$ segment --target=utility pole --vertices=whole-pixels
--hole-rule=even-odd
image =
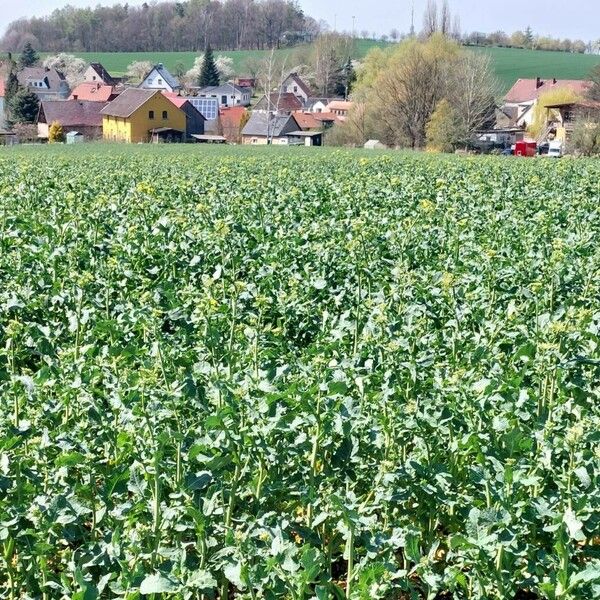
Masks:
[[[352,16],[352,37],[354,40],[355,36],[355,23],[356,17],[354,16]]]
[[[413,1],[411,8],[411,20],[410,37],[413,38],[415,37],[414,16],[414,3]]]
[[[337,14],[338,13],[334,14],[334,32],[337,32]]]

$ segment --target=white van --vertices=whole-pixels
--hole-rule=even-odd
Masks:
[[[553,141],[549,143],[548,157],[557,158],[561,158],[563,155],[563,146],[562,142],[558,141]]]

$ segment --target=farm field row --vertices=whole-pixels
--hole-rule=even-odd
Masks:
[[[586,79],[594,67],[600,63],[600,56],[503,48],[478,48],[471,51],[488,53],[491,57],[503,92],[507,91],[518,78],[534,78],[538,76],[544,78],[575,79]],[[116,75],[125,75],[128,65],[137,60],[149,61],[154,63],[162,62],[174,73],[179,63],[188,70],[192,67],[196,54],[192,52],[168,52],[166,53],[82,53],[76,54],[89,62],[98,61]],[[220,51],[216,53],[232,57],[235,73],[246,74],[246,61],[251,58],[258,59],[266,57],[267,51]],[[385,47],[387,44],[368,40],[357,40],[357,57],[362,59],[373,46]],[[295,49],[283,49],[276,52],[281,56],[289,55]]]
[[[494,598],[592,599],[600,596],[600,250],[600,162],[441,157],[427,155],[284,148],[128,147],[94,145],[0,150],[0,574],[1,598],[323,599]]]

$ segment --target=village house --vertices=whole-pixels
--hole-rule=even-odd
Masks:
[[[301,111],[293,113],[294,118],[298,124],[300,130],[305,131],[311,131],[319,130],[323,128],[323,123],[317,119],[313,113]]]
[[[150,90],[135,88],[127,88],[114,100],[102,109],[103,121],[103,136],[105,140],[132,143],[137,143],[153,141],[182,141],[186,135],[187,118],[186,113],[176,106],[158,90]]]
[[[195,88],[197,97],[205,99],[217,99],[219,104],[219,108],[227,108],[237,106],[249,106],[251,103],[251,90],[248,88],[244,88],[232,83],[226,83],[218,86],[211,86],[200,88]]]
[[[312,92],[310,88],[300,77],[296,72],[291,72],[281,84],[281,93],[292,93],[300,100],[303,106],[307,103],[308,99],[312,96]]]
[[[101,63],[91,63],[86,70],[83,76],[84,82],[92,84],[102,84],[108,86],[116,86],[120,81],[111,76]]]
[[[100,83],[82,83],[72,90],[69,100],[80,100],[96,102],[100,102],[105,104],[115,99],[120,92],[113,86]]]
[[[532,124],[534,111],[533,110],[541,96],[549,92],[561,89],[568,89],[581,96],[584,96],[591,85],[591,82],[580,80],[559,80],[555,78],[546,80],[539,77],[533,79],[518,79],[506,95],[504,104],[502,108],[505,112],[516,111],[514,115],[514,126],[523,128],[527,128]]]
[[[97,102],[76,100],[43,100],[40,105],[36,121],[38,129],[38,138],[43,139],[48,139],[50,126],[55,122],[59,123],[62,127],[63,133],[76,132],[84,136],[85,140],[102,139],[102,110],[105,105]]]
[[[303,110],[307,112],[320,113],[327,112],[327,107],[331,102],[340,100],[343,101],[343,98],[310,97],[304,104]]]
[[[267,112],[253,112],[242,131],[242,143],[246,145],[265,145],[271,143],[274,145],[288,145],[289,141],[288,134],[299,131],[299,126],[293,115],[273,115]]]
[[[163,93],[174,105],[185,113],[186,117],[186,121],[185,134],[187,138],[197,135],[204,135],[206,118],[199,112],[187,98],[178,95],[174,93],[164,92]]]
[[[24,67],[17,75],[20,86],[25,87],[37,95],[40,101],[58,99],[68,99],[71,90],[63,74],[55,69],[40,67]]]
[[[575,102],[568,102],[546,105],[546,127],[545,132],[548,139],[562,142],[567,144],[571,142],[576,122],[579,120],[583,121],[588,120],[595,122],[600,112],[600,102],[596,102],[589,100],[582,100]]]
[[[275,92],[268,95],[263,95],[254,107],[253,112],[276,113],[282,115],[289,115],[297,111],[302,110],[303,104],[301,100],[292,93],[279,93]]]
[[[326,108],[326,112],[330,112],[344,120],[347,116],[349,111],[353,105],[351,101],[339,100],[334,100],[328,104]]]
[[[170,92],[176,92],[182,89],[182,87],[178,80],[166,69],[162,63],[157,63],[143,79],[139,86],[140,89],[151,90],[158,90]]]

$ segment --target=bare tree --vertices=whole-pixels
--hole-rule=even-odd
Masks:
[[[455,14],[453,18],[451,38],[459,42],[462,38],[461,23],[460,14]]]
[[[500,92],[500,84],[493,74],[493,66],[489,55],[471,52],[463,52],[453,66],[449,82],[448,96],[457,117],[457,129],[458,139],[466,144],[476,131],[489,127],[493,124],[496,97]]]
[[[439,30],[443,35],[449,36],[451,32],[451,21],[452,19],[450,9],[448,4],[448,0],[443,0],[440,14],[439,23]]]
[[[428,38],[438,31],[438,11],[437,4],[436,0],[428,0],[423,19],[423,33],[424,37]]]

